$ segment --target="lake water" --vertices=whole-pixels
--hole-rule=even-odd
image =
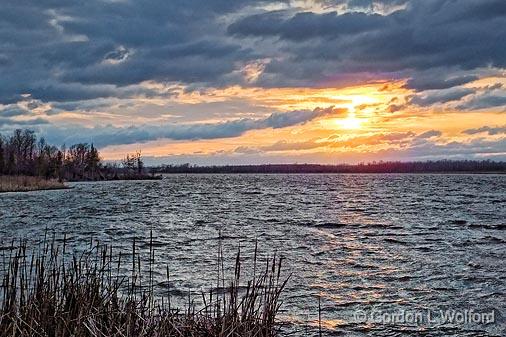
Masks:
[[[142,249],[146,250],[151,229],[156,249],[157,277],[163,280],[165,265],[169,266],[173,279],[172,287],[183,295],[190,290],[208,289],[216,278],[216,258],[221,230],[224,249],[230,263],[239,246],[244,257],[251,257],[257,239],[263,258],[276,252],[284,256],[285,275],[293,273],[286,291],[280,319],[291,324],[287,329],[299,336],[314,333],[314,322],[318,317],[318,296],[321,300],[324,336],[505,336],[506,270],[506,175],[372,175],[170,175],[159,181],[127,181],[72,184],[73,189],[61,191],[42,191],[23,194],[0,194],[0,233],[4,247],[14,238],[26,238],[34,243],[42,237],[46,228],[60,237],[64,232],[77,248],[93,239],[111,243],[118,249],[128,251],[135,236]],[[441,314],[462,313],[468,309],[484,316],[493,310],[494,322],[486,324],[479,320],[450,321]],[[246,269],[251,259],[245,261]]]

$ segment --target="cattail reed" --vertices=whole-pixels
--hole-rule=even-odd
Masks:
[[[278,335],[279,327],[275,319],[281,303],[280,297],[288,279],[281,279],[281,259],[275,256],[267,261],[262,272],[257,270],[257,250],[255,246],[254,278],[244,283],[241,278],[241,254],[239,249],[236,257],[234,275],[228,282],[224,277],[222,247],[218,252],[218,283],[225,291],[211,291],[201,294],[202,303],[198,309],[189,292],[187,311],[171,307],[170,289],[162,294],[156,294],[153,270],[155,252],[152,243],[152,233],[150,233],[150,247],[148,261],[142,261],[139,251],[134,240],[131,259],[125,259],[125,254],[115,254],[113,247],[93,243],[86,252],[69,254],[67,244],[67,237],[63,238],[63,246],[57,245],[55,239],[45,239],[42,245],[31,253],[25,242],[12,242],[10,249],[4,250],[0,271],[2,278],[0,289],[0,336],[91,336],[128,336],[132,337],[157,336],[231,336],[251,336],[266,337]],[[147,282],[143,282],[141,265],[148,262]],[[130,266],[131,270],[125,273],[122,266]],[[167,266],[167,285],[170,280],[170,274]]]

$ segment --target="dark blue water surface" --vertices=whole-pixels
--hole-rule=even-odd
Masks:
[[[321,300],[323,335],[365,336],[506,336],[506,175],[376,175],[170,175],[159,181],[127,181],[73,184],[70,190],[0,194],[0,223],[1,247],[7,247],[12,238],[24,237],[34,243],[41,239],[46,229],[58,237],[65,233],[76,248],[84,246],[92,239],[111,243],[119,250],[128,251],[135,236],[141,250],[146,250],[152,229],[156,251],[156,276],[162,283],[167,264],[173,276],[171,286],[182,294],[209,288],[216,278],[216,264],[220,230],[229,268],[234,261],[232,257],[240,246],[248,270],[256,239],[263,259],[276,251],[284,257],[285,276],[292,272],[279,319],[290,324],[287,329],[298,336],[310,335],[317,324],[319,296]],[[464,313],[470,310],[479,314],[494,312],[494,321],[484,325],[483,321],[448,322],[439,316],[444,313]],[[410,320],[410,314],[417,315],[417,322]],[[430,314],[433,322],[425,320]]]

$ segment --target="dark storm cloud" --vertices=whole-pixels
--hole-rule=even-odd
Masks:
[[[470,129],[464,130],[463,133],[470,135],[480,134],[481,133],[485,133],[489,135],[493,135],[506,134],[506,126],[497,127],[483,126],[484,127]]]
[[[31,114],[31,111],[20,107],[16,105],[12,106],[8,106],[4,109],[0,109],[0,117],[9,117],[22,116]]]
[[[418,135],[417,138],[422,139],[427,139],[435,137],[440,137],[442,134],[442,132],[438,130],[430,130]]]
[[[457,101],[464,97],[476,92],[476,89],[466,88],[456,88],[452,89],[439,91],[431,91],[427,93],[425,92],[411,97],[409,101],[413,104],[421,106],[429,106],[434,104],[451,102],[452,101]]]
[[[274,113],[263,119],[246,118],[218,123],[182,124],[169,124],[156,126],[148,125],[125,127],[115,127],[111,125],[102,127],[88,128],[51,128],[40,131],[48,141],[58,144],[65,143],[69,144],[81,142],[92,142],[99,147],[111,145],[130,144],[161,139],[183,140],[214,139],[236,137],[241,135],[248,131],[271,128],[276,129],[303,124],[315,119],[331,115],[342,115],[346,110],[330,108],[323,109],[305,110],[280,113]]]
[[[506,109],[506,92],[502,91],[504,92],[498,93],[493,93],[489,92],[475,96],[470,100],[458,106],[457,108],[463,110],[476,110],[481,109],[502,107],[504,112]]]
[[[477,80],[479,77],[475,75],[471,75],[459,76],[451,78],[446,78],[443,69],[442,74],[430,73],[425,76],[421,74],[414,78],[412,78],[407,81],[406,88],[413,89],[418,91],[429,90],[442,89],[446,89],[461,85]]]
[[[285,20],[280,12],[274,12],[272,13],[260,14],[248,17],[229,26],[228,31],[231,34],[241,36],[278,36],[283,39],[297,41],[301,41],[313,38],[337,38],[344,35],[351,35],[374,31],[381,28],[385,28],[389,23],[384,17],[378,14],[368,14],[356,12],[339,15],[335,12],[322,14],[317,14],[309,12],[303,13],[299,13],[292,17]]]
[[[294,125],[301,124],[305,123],[312,120],[330,115],[341,116],[347,112],[347,109],[334,109],[333,106],[325,109],[317,108],[313,110],[307,110],[295,111],[288,113],[274,113],[264,120],[258,121],[260,126],[273,128],[282,128]]]
[[[90,84],[99,85],[109,84],[117,87],[134,84],[147,80],[152,80],[216,84],[224,81],[223,77],[235,70],[237,63],[253,58],[255,53],[236,42],[229,42],[218,22],[217,17],[236,10],[251,2],[245,1],[206,1],[202,0],[182,1],[106,1],[92,0],[84,2],[78,1],[15,1],[5,0],[0,11],[0,84],[2,88],[0,103],[12,103],[21,99],[21,95],[27,93],[45,101],[91,99],[98,97],[116,97],[119,91],[114,87],[101,90],[94,87],[84,88]],[[64,86],[73,85],[70,89]]]
[[[502,0],[326,0],[316,1],[330,12],[315,13],[294,8],[284,11],[272,11],[257,9],[260,5],[275,1],[230,0],[76,1],[38,0],[26,1],[4,0],[1,5],[0,16],[0,103],[9,104],[22,100],[25,93],[44,102],[80,102],[110,97],[125,98],[137,96],[154,97],[157,93],[139,86],[142,81],[177,82],[192,87],[248,85],[236,72],[246,63],[256,60],[269,60],[255,85],[268,87],[314,85],[323,81],[346,84],[377,79],[408,79],[406,87],[417,91],[450,89],[478,79],[482,68],[505,68],[506,61],[506,1]],[[492,92],[466,102],[462,110],[504,105],[504,99]],[[453,96],[440,94],[439,102],[457,100],[458,93],[453,91]],[[337,5],[349,7],[349,12],[332,11]],[[420,104],[430,105],[431,99],[426,98]]]
[[[409,1],[410,0],[350,0],[346,1],[346,2],[349,7],[351,7],[370,8],[374,6],[375,5],[394,6],[403,5]]]
[[[169,46],[161,48],[135,51],[132,55],[117,64],[97,63],[67,72],[62,78],[65,81],[92,84],[113,84],[122,86],[134,84],[149,80],[182,82],[186,83],[219,81],[221,77],[234,71],[235,67],[234,62],[241,59],[248,60],[248,51],[242,50],[239,46],[226,44],[216,41],[193,43],[175,47]]]
[[[413,0],[408,2],[405,9],[394,12],[388,15],[369,14],[357,12],[341,14],[333,13],[298,13],[292,16],[285,13],[271,12],[243,18],[230,25],[228,32],[234,36],[266,38],[272,37],[278,40],[288,58],[282,65],[275,62],[267,67],[267,71],[282,77],[288,77],[290,69],[301,67],[312,67],[311,78],[316,79],[345,72],[388,72],[397,77],[411,77],[407,87],[425,90],[447,88],[466,83],[476,79],[476,75],[453,76],[452,73],[464,70],[472,70],[482,67],[493,67],[504,68],[506,64],[506,2],[502,0],[485,0],[481,1],[467,0],[458,1],[442,0]]]

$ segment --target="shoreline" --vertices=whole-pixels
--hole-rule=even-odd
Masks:
[[[27,189],[9,190],[0,190],[0,194],[15,193],[25,193],[41,191],[51,191],[64,190],[68,190],[72,189],[72,187],[66,186],[62,187],[58,187],[42,188]]]
[[[158,175],[155,176],[147,175],[135,177],[120,177],[117,179],[95,180],[73,180],[62,182],[55,179],[47,179],[39,177],[29,176],[0,176],[0,194],[5,193],[22,193],[38,191],[63,190],[72,189],[73,187],[69,186],[68,183],[96,183],[114,181],[149,181],[162,179],[162,176]]]
[[[47,179],[39,177],[25,176],[0,176],[0,193],[10,193],[29,192],[43,190],[50,190],[69,189],[70,187],[66,185],[62,182],[55,179]]]

